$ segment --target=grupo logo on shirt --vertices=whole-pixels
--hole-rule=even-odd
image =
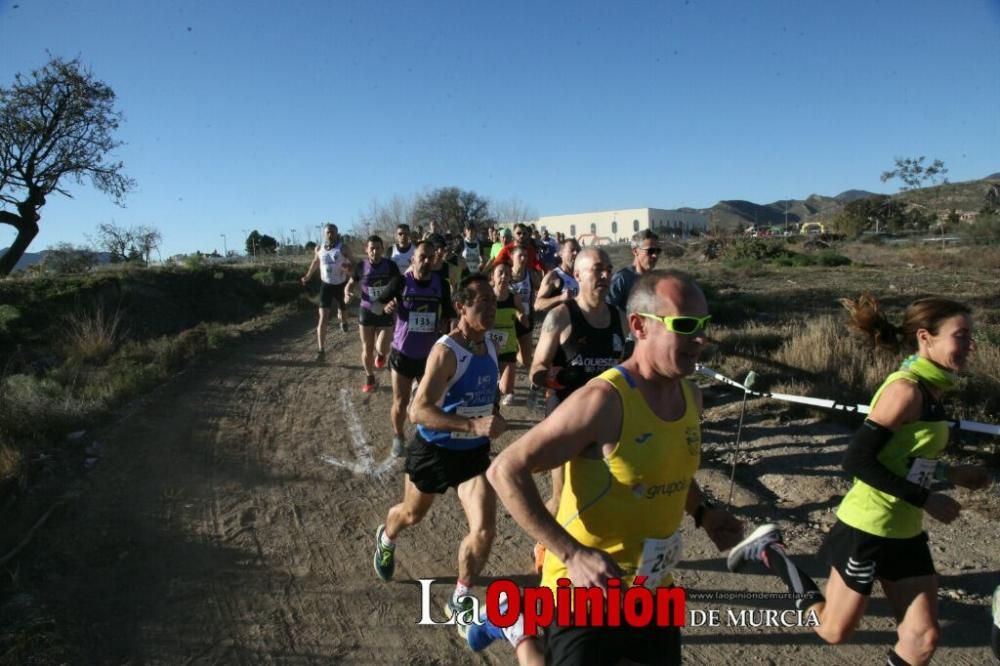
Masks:
[[[662,495],[668,496],[681,491],[686,491],[688,484],[687,480],[680,480],[667,483],[654,485],[646,487],[645,498],[650,500]]]

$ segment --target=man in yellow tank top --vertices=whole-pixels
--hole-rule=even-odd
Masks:
[[[627,304],[628,326],[637,343],[633,356],[576,391],[549,416],[501,453],[489,468],[488,477],[515,520],[547,549],[541,585],[557,590],[559,578],[569,579],[574,588],[607,588],[643,582],[648,588],[672,585],[671,571],[681,557],[680,526],[685,512],[693,516],[698,527],[703,527],[721,552],[742,538],[742,524],[728,512],[713,508],[704,499],[694,476],[700,462],[700,431],[701,393],[685,376],[691,374],[706,341],[707,303],[700,289],[687,275],[674,271],[650,271],[637,282]],[[545,633],[546,663],[615,664],[624,658],[636,663],[680,663],[680,634],[676,626],[659,627],[653,622],[645,626],[550,626]],[[532,475],[564,465],[566,479],[555,518],[546,509]],[[533,640],[518,645],[518,657],[527,662],[520,650],[538,647]]]

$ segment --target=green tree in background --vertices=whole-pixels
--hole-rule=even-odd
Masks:
[[[276,239],[266,234],[260,234],[257,230],[253,230],[248,237],[245,245],[248,256],[272,255],[276,254],[278,247],[278,243]]]
[[[894,158],[896,168],[881,173],[881,181],[885,182],[898,178],[903,184],[900,190],[905,191],[917,190],[929,185],[936,185],[948,182],[946,176],[948,170],[942,160],[936,159],[930,166],[924,166],[925,155],[918,158]]]

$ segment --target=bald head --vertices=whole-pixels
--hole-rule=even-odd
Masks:
[[[583,272],[590,269],[594,264],[599,263],[606,265],[610,265],[610,260],[609,256],[604,250],[594,247],[588,247],[579,251],[576,257],[574,267],[576,271]]]

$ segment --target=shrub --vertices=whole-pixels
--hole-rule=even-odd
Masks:
[[[0,336],[7,336],[12,334],[12,327],[21,317],[21,313],[15,306],[3,303],[0,307]]]
[[[724,246],[722,253],[724,259],[735,261],[744,260],[767,261],[786,255],[783,241],[771,241],[755,238],[738,238]]]
[[[844,256],[830,250],[829,250],[818,253],[815,258],[816,262],[819,266],[833,267],[847,265],[852,263],[848,257]]]
[[[109,316],[103,307],[98,306],[91,310],[78,312],[67,319],[66,347],[67,355],[72,362],[101,362],[108,358],[117,347],[121,333],[121,313],[117,310]]]
[[[254,273],[252,277],[254,280],[265,286],[270,287],[274,285],[276,281],[274,273],[270,270],[265,270]]]
[[[76,273],[86,272],[97,264],[97,254],[91,249],[80,247],[76,247],[69,243],[60,243],[48,249],[43,261],[43,268],[47,271],[59,274]]]

